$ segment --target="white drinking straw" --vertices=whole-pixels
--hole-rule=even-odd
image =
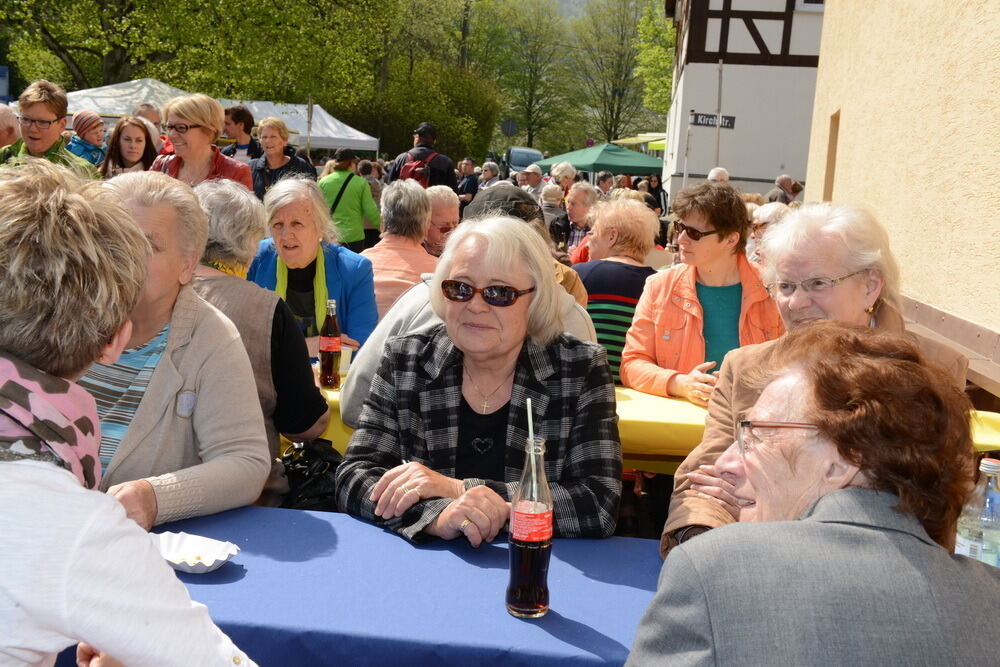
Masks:
[[[532,412],[532,403],[530,397],[526,399],[528,418],[528,423],[529,437],[528,441],[530,445],[526,450],[530,459],[530,464],[532,472],[532,481],[534,494],[533,498],[537,500],[538,494],[538,489],[533,486],[537,484],[537,471],[535,470],[534,447],[533,417]]]

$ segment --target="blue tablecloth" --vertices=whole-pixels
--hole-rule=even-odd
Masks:
[[[162,530],[183,531],[237,543],[242,551],[216,572],[199,575],[178,573],[194,599],[207,605],[215,621],[260,665],[381,664],[545,665],[623,664],[641,616],[653,596],[661,563],[655,541],[624,538],[600,540],[555,540],[549,576],[551,611],[543,618],[529,622],[508,615],[503,602],[508,578],[508,552],[505,537],[475,550],[464,540],[414,545],[387,531],[347,515],[252,507],[162,526]]]

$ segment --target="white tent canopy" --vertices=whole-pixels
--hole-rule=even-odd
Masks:
[[[313,111],[310,143],[312,147],[330,149],[340,147],[378,152],[379,140],[351,127],[337,119],[320,106],[313,104]],[[265,101],[249,101],[225,99],[219,98],[220,103],[226,107],[241,103],[248,108],[257,120],[270,116],[279,117],[284,120],[290,131],[299,133],[299,145],[305,145],[308,127],[308,104],[281,104]]]
[[[144,78],[131,81],[68,93],[70,115],[79,110],[90,109],[105,117],[112,118],[130,114],[137,104],[149,102],[161,107],[170,99],[188,92],[151,78]],[[313,105],[313,115],[309,144],[316,148],[331,148],[344,147],[359,150],[378,151],[379,140],[355,129],[338,120],[319,105]],[[281,117],[292,133],[297,134],[299,146],[305,144],[308,130],[308,104],[280,104],[264,101],[242,101],[219,98],[219,102],[226,107],[239,103],[244,104],[253,114],[256,120],[270,116]]]

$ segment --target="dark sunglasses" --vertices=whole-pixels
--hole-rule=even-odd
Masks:
[[[457,302],[466,302],[471,300],[478,292],[487,304],[498,307],[506,307],[512,305],[521,296],[535,291],[534,287],[523,290],[518,290],[513,287],[505,285],[491,285],[481,288],[476,288],[464,282],[453,280],[444,280],[441,284],[442,292],[447,299]]]
[[[674,222],[675,235],[678,236],[683,232],[687,234],[690,239],[697,242],[706,236],[718,233],[718,230],[701,231],[677,221]]]

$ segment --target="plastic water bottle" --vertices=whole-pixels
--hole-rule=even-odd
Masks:
[[[1000,548],[1000,480],[1000,460],[983,458],[979,467],[981,473],[979,481],[972,493],[959,518],[956,545],[956,553],[965,555],[991,565],[1000,567],[998,552]]]

